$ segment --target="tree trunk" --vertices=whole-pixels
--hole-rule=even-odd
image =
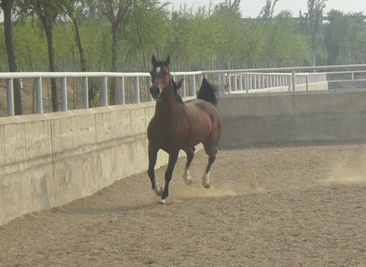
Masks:
[[[49,68],[50,72],[55,72],[54,58],[53,39],[52,33],[52,29],[46,25],[44,25],[47,39],[48,50],[49,64]],[[58,100],[57,91],[56,80],[55,78],[51,78],[51,94],[52,108],[53,112],[59,111],[58,110],[59,105]]]
[[[80,57],[81,69],[82,72],[86,72],[87,68],[86,65],[86,61],[85,59],[83,50],[81,40],[79,31],[78,26],[77,19],[75,18],[72,19],[75,29],[75,36],[77,43]]]
[[[17,72],[18,68],[16,63],[16,59],[14,51],[12,33],[12,17],[11,10],[15,0],[3,0],[1,6],[3,10],[4,14],[4,29],[5,41],[7,53],[9,69],[10,72]],[[14,106],[15,115],[22,115],[23,113],[21,96],[20,85],[20,79],[14,79],[13,82]]]
[[[147,72],[148,72],[148,70],[146,56],[143,45],[143,40],[141,34],[140,28],[138,25],[137,28],[139,43],[140,47],[143,58],[143,63],[144,71]]]
[[[118,43],[117,32],[117,26],[113,25],[112,28],[112,50],[111,57],[112,55],[111,62],[111,72],[116,72],[117,70],[117,47]],[[116,95],[116,91],[114,79],[110,81],[110,105],[115,105],[116,103],[115,99]]]

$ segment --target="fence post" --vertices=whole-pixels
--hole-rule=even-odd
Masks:
[[[292,70],[292,89],[294,93],[296,89],[296,81],[295,70]]]
[[[88,79],[87,77],[83,77],[82,81],[83,93],[83,107],[84,109],[88,109],[89,107],[88,90]]]
[[[38,78],[36,78],[36,113],[39,114],[43,114],[43,108],[42,91],[42,78],[40,77]]]
[[[194,96],[196,95],[195,80],[195,75],[192,75],[191,85],[190,96]]]
[[[231,93],[232,89],[232,84],[231,86],[232,82],[231,80],[232,78],[229,73],[227,73],[228,81],[228,93]]]
[[[198,75],[198,86],[200,89],[202,82],[203,78],[202,75]]]
[[[148,101],[151,102],[153,101],[152,94],[151,96],[150,89],[152,85],[150,76],[149,78],[148,76],[147,80],[148,86],[147,91],[148,97]]]
[[[66,111],[68,110],[67,95],[67,84],[66,77],[62,77],[64,78],[61,78],[61,105],[62,111]]]
[[[102,77],[101,83],[102,95],[101,94],[102,100],[102,106],[106,106],[108,105],[107,94],[107,77],[105,76],[106,77]]]
[[[124,81],[124,77],[119,77],[119,104],[121,105],[125,105],[125,98]]]
[[[7,79],[7,112],[8,116],[14,116],[14,101],[13,84],[13,78],[9,78],[11,79]]]
[[[245,76],[245,85],[246,93],[249,93],[249,76],[247,73]]]
[[[182,96],[185,97],[187,96],[186,91],[186,85],[185,80],[186,82],[186,77],[184,74],[183,78],[182,87]]]
[[[222,73],[220,74],[219,75],[219,81],[221,94],[225,94],[225,75],[226,74]]]
[[[241,74],[239,77],[239,90],[242,91],[243,91],[243,77]]]
[[[140,99],[139,84],[139,77],[135,77],[135,102],[136,104],[140,103]]]
[[[238,76],[234,75],[231,77],[233,84],[233,89],[232,87],[233,91],[237,91],[237,77]]]
[[[306,85],[306,91],[309,91],[309,75],[307,75],[306,77],[305,75]]]

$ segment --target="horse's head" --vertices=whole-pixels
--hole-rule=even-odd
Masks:
[[[170,88],[168,87],[172,85],[172,79],[170,73],[169,67],[170,59],[169,55],[168,55],[165,61],[157,61],[155,57],[156,56],[152,56],[152,62],[153,68],[150,73],[151,77],[152,86],[150,88],[150,94],[151,92],[153,98],[159,100],[161,100],[161,96],[164,95],[165,90]]]

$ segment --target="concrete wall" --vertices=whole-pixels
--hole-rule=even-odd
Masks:
[[[254,89],[248,90],[248,93],[264,93],[283,92],[289,92],[289,86],[281,86],[277,87],[273,87],[261,89]],[[309,86],[308,90],[311,91],[328,90],[328,83],[326,80],[325,82],[321,82],[313,83],[309,84]],[[302,91],[306,91],[306,84],[299,84],[301,85],[296,85],[295,91],[298,92]],[[234,91],[230,93],[242,93],[239,91]],[[293,91],[292,86],[290,90],[291,92]]]
[[[40,115],[29,115],[0,118],[0,225],[7,223],[12,219],[27,213],[44,210],[62,205],[76,199],[90,195],[98,190],[111,184],[115,181],[133,174],[146,171],[148,166],[146,128],[154,113],[155,103],[145,103],[132,105],[107,107],[84,110],[77,110]],[[166,152],[159,152],[157,167],[166,164],[168,158]],[[151,182],[146,174],[146,184]]]
[[[261,143],[288,142],[305,141],[340,140],[359,140],[366,139],[366,91],[360,90],[349,90],[340,92],[320,91],[288,93],[279,93],[248,95],[237,95],[239,94],[226,95],[220,98],[218,108],[223,120],[223,131],[220,146],[233,147],[241,145],[246,146]]]
[[[328,82],[328,86],[330,90],[339,89],[348,89],[346,90],[353,89],[366,89],[366,80],[362,79],[364,80],[346,80],[334,81],[330,81]]]
[[[154,113],[154,102],[132,105],[107,107],[39,115],[29,115],[0,118],[0,225],[8,222],[12,219],[27,213],[44,210],[62,205],[75,199],[85,197],[118,180],[136,173],[145,172],[148,164],[146,130],[148,124]],[[223,120],[223,132],[220,146],[252,145],[257,143],[324,140],[366,139],[366,91],[356,91],[348,90],[344,92],[317,91],[311,92],[251,94],[233,94],[221,96],[218,103],[218,108]],[[167,154],[160,152],[157,167],[167,163]],[[145,183],[150,183],[147,174]]]

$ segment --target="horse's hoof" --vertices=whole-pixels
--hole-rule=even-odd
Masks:
[[[184,170],[186,171],[182,174],[184,175],[182,176],[184,181],[186,185],[191,185],[192,183],[192,179],[190,175],[189,174],[189,170]]]
[[[192,180],[189,176],[188,178],[184,179],[185,184],[187,185],[191,185],[192,184]]]
[[[210,187],[211,183],[209,178],[210,174],[211,173],[205,173],[203,177],[202,178],[202,184],[204,188],[208,189]]]
[[[202,183],[203,187],[207,189],[210,188],[211,184],[210,180],[206,180],[208,181],[205,181]]]
[[[163,191],[162,187],[156,186],[155,186],[154,190],[157,196],[162,196]]]
[[[160,199],[156,202],[160,204],[165,204],[165,199]]]

